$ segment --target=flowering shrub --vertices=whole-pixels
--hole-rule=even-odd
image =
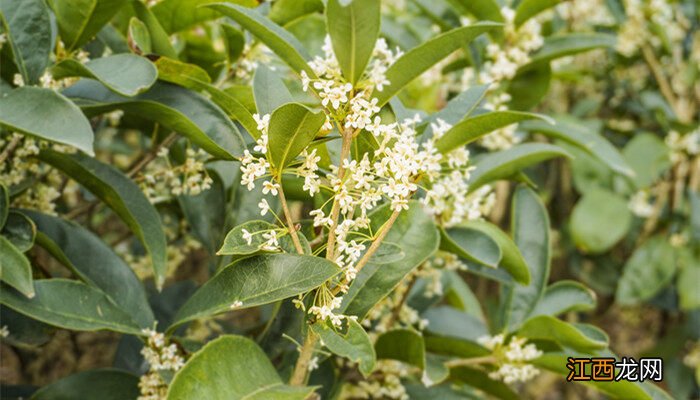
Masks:
[[[269,2],[189,0],[0,0],[0,294],[3,360],[23,359],[52,371],[49,378],[1,379],[12,396],[33,398],[198,399],[306,399],[543,398],[542,387],[624,399],[678,398],[697,396],[700,241],[700,130],[698,126],[700,42],[697,6],[690,1],[411,0],[278,0]],[[664,357],[673,379],[661,387],[650,382],[586,382],[586,386],[564,387],[568,357],[639,357],[643,351]],[[654,311],[671,328],[639,327],[660,339],[655,347],[629,344],[608,319],[624,325],[643,308]],[[102,338],[110,351],[98,351],[92,341],[80,351],[98,359],[64,368],[51,358],[69,337],[77,344]]]

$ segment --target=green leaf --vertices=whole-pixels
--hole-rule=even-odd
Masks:
[[[563,0],[522,0],[515,9],[515,14],[514,23],[517,28],[528,20],[541,12],[554,6],[561,2]]]
[[[151,48],[154,53],[167,57],[175,59],[178,58],[178,54],[171,43],[167,33],[163,28],[158,19],[148,7],[143,3],[139,1],[133,1],[131,3],[134,9],[135,13],[139,20],[143,22],[147,29],[151,42]]]
[[[225,3],[211,4],[209,7],[233,19],[264,43],[296,72],[306,71],[309,77],[317,77],[307,63],[310,57],[299,41],[287,31],[278,25],[253,10],[247,9],[237,5]]]
[[[85,398],[87,395],[91,398],[98,398],[102,400],[115,400],[134,399],[140,395],[139,385],[139,377],[129,372],[116,369],[107,368],[105,369],[95,369],[80,372],[61,379],[46,386],[40,389],[32,395],[31,400],[59,400]]]
[[[543,315],[555,316],[561,314],[572,311],[581,311],[594,309],[596,304],[596,296],[594,292],[583,285],[575,281],[561,280],[547,287],[542,298],[537,304],[531,314],[532,316]]]
[[[425,132],[432,138],[432,129],[429,124],[441,119],[451,125],[457,124],[461,120],[469,116],[482,102],[488,90],[489,85],[473,86],[451,99],[442,109],[428,116],[421,125],[426,126]]]
[[[448,306],[438,306],[427,310],[422,316],[429,321],[426,330],[432,335],[463,340],[476,343],[478,338],[488,334],[487,328],[482,321],[472,315]]]
[[[124,4],[127,4],[122,0],[52,0],[52,5],[56,18],[61,38],[66,49],[70,51],[81,47],[96,35],[104,25],[108,23],[117,13]]]
[[[150,54],[153,52],[152,47],[152,43],[148,27],[136,17],[132,17],[129,23],[128,32],[128,37],[131,43],[133,43],[132,47],[136,47],[136,52],[140,54]]]
[[[376,356],[374,347],[369,337],[363,328],[356,320],[348,319],[347,321],[348,327],[345,333],[335,331],[331,328],[321,323],[316,323],[311,325],[311,329],[320,337],[324,346],[333,353],[359,364],[359,370],[364,376],[368,376],[374,369],[376,361]]]
[[[543,98],[548,94],[552,78],[552,69],[548,63],[541,63],[531,67],[519,69],[514,77],[507,84],[507,92],[511,99],[507,104],[508,108],[514,110],[528,110],[538,105]]]
[[[119,308],[100,290],[87,285],[81,282],[63,279],[35,280],[34,285],[36,294],[32,299],[28,299],[17,292],[6,287],[0,289],[0,303],[20,313],[45,323],[66,329],[84,331],[107,330],[123,333],[137,335],[142,334],[138,325],[132,320],[128,314]]]
[[[627,234],[632,222],[632,215],[625,200],[616,194],[601,188],[597,188],[586,192],[575,206],[571,215],[570,228],[573,240],[578,248],[588,253],[599,254],[609,250]]]
[[[272,4],[268,16],[273,22],[279,25],[284,26],[310,14],[321,12],[324,10],[324,2],[321,0],[278,0]]]
[[[436,143],[436,149],[440,152],[444,154],[468,144],[485,135],[497,129],[502,128],[529,119],[541,119],[547,121],[547,118],[538,114],[514,111],[493,111],[467,118],[455,125],[442,136]]]
[[[628,164],[634,171],[634,182],[637,188],[645,188],[649,187],[666,171],[671,167],[671,163],[669,155],[669,149],[661,139],[650,133],[642,133],[634,136],[625,146],[623,150],[623,154]]]
[[[497,226],[485,220],[475,220],[466,222],[463,226],[471,229],[480,231],[487,235],[498,244],[502,253],[502,257],[499,264],[502,267],[518,282],[525,285],[529,284],[530,280],[530,273],[527,265],[520,251],[511,238]]]
[[[494,268],[496,268],[501,260],[502,254],[501,250],[498,244],[488,235],[479,230],[473,229],[466,227],[456,227],[445,230],[441,229],[441,236],[440,249],[451,252],[468,260],[479,263]]]
[[[208,4],[216,3],[218,0],[164,0],[159,2],[151,8],[153,13],[160,23],[165,31],[170,34],[182,31],[202,22],[216,18],[218,14],[212,10],[202,7]],[[236,3],[248,7],[255,7],[257,4],[255,0],[229,0],[230,3]]]
[[[2,229],[6,223],[8,217],[9,211],[9,192],[7,188],[4,184],[0,183],[0,229]]]
[[[573,325],[550,316],[541,315],[528,320],[522,325],[518,331],[519,336],[531,339],[549,340],[567,348],[579,351],[591,351],[601,349],[607,347],[607,340],[603,341],[596,337],[592,337],[587,334]]]
[[[134,96],[150,88],[155,82],[157,78],[157,71],[155,67],[148,59],[132,54],[118,54],[95,59],[83,64],[73,59],[66,59],[53,66],[51,70],[54,78],[59,79],[70,77],[84,77],[97,80],[115,93],[130,97]]]
[[[2,26],[8,42],[14,56],[14,63],[26,84],[34,84],[38,82],[49,62],[49,58],[52,48],[51,24],[49,10],[43,0],[26,0],[22,1],[10,0],[0,0],[0,26]]]
[[[286,103],[291,103],[293,99],[291,94],[278,74],[264,65],[260,65],[255,72],[253,80],[253,85],[254,97],[257,110],[259,115],[271,114],[276,109]]]
[[[281,175],[283,169],[293,162],[296,156],[300,154],[313,140],[321,127],[325,122],[326,117],[322,111],[314,112],[301,104],[295,103],[289,103],[280,107],[273,112],[270,119],[269,130],[269,144],[268,149],[272,166],[277,169],[277,173]]]
[[[576,146],[593,156],[616,172],[630,177],[634,176],[634,172],[625,160],[621,153],[608,141],[600,135],[594,132],[588,127],[578,122],[572,118],[562,116],[554,119],[555,124],[547,124],[540,121],[528,121],[521,124],[520,128],[528,131],[541,133],[554,138],[563,140]]]
[[[647,240],[639,247],[634,252],[624,265],[622,275],[619,280],[616,295],[616,302],[625,305],[637,304],[651,298],[671,281],[677,269],[677,252],[662,233]]]
[[[700,290],[698,290],[697,283],[700,282],[700,259],[692,254],[689,248],[687,251],[683,251],[678,254],[680,271],[679,271],[676,284],[679,297],[679,302],[681,309],[689,311],[700,308]]]
[[[224,335],[208,343],[191,358],[182,369],[178,371],[169,387],[167,400],[176,400],[204,399],[211,400],[304,400],[312,393],[313,387],[292,387],[284,384],[264,352],[251,340],[240,336]]]
[[[43,345],[53,338],[55,328],[16,312],[11,309],[4,306],[0,306],[0,326],[7,326],[10,335],[4,339],[13,346],[26,346],[35,347]]]
[[[252,220],[244,223],[235,227],[226,235],[223,245],[216,254],[219,255],[231,255],[244,256],[258,253],[262,251],[261,247],[267,242],[262,236],[262,232],[266,232],[273,229],[279,229],[279,227],[266,221],[256,220]],[[278,239],[280,246],[286,253],[297,253],[290,235],[286,234]],[[308,242],[302,234],[298,233],[302,246],[311,253]],[[243,238],[243,229],[253,235],[249,244]]]
[[[166,269],[166,239],[159,214],[135,183],[118,170],[113,167],[81,154],[68,155],[49,150],[44,150],[38,155],[41,160],[62,171],[82,185],[114,211],[129,227],[144,246],[149,254],[154,272],[157,287],[161,287],[164,282]]]
[[[141,328],[149,328],[153,326],[154,318],[143,286],[131,268],[106,244],[95,235],[78,225],[62,219],[32,211],[25,211],[35,223],[39,232],[37,242],[57,260],[70,269],[79,279],[88,284],[99,289],[124,311],[129,313]]]
[[[569,33],[571,34],[556,35],[545,38],[543,46],[536,53],[532,55],[530,64],[522,68],[527,68],[538,63],[551,61],[551,60],[591,50],[596,48],[607,47],[614,48],[616,40],[614,35],[598,33]]]
[[[509,178],[529,166],[557,157],[571,157],[567,152],[560,147],[548,144],[538,143],[526,143],[514,146],[509,149],[487,154],[475,162],[476,170],[471,174],[469,191],[473,192],[476,189],[488,183],[499,180]]]
[[[435,366],[428,360],[423,337],[420,332],[410,329],[396,329],[381,334],[377,339],[375,343],[375,349],[378,359],[391,359],[400,361],[416,367],[423,371],[422,380],[427,386],[432,386],[441,382],[447,377],[445,368],[440,361]]]
[[[353,84],[357,83],[361,77],[372,55],[380,31],[380,2],[373,0],[353,0],[349,1],[333,0],[328,0],[326,11],[326,18],[327,28],[338,63],[346,80]]]
[[[379,107],[385,104],[405,86],[424,72],[456,50],[462,48],[478,36],[497,27],[501,26],[501,24],[489,22],[479,22],[472,25],[459,28],[443,33],[412,49],[398,59],[386,72],[386,76],[390,83],[377,95]]]
[[[471,14],[481,20],[487,20],[500,22],[504,20],[501,11],[501,7],[496,0],[481,0],[477,1],[471,0],[449,0],[460,12]]]
[[[21,293],[30,298],[34,297],[35,293],[32,282],[32,273],[31,266],[28,259],[8,240],[4,236],[0,236],[0,279],[21,292]]]
[[[511,216],[512,232],[514,240],[530,270],[530,284],[526,286],[515,286],[505,289],[509,304],[508,309],[507,321],[509,326],[516,326],[523,322],[532,312],[542,297],[549,277],[551,258],[550,225],[546,208],[538,196],[533,190],[520,185],[515,191],[512,202]]]
[[[499,399],[508,400],[516,400],[522,398],[512,390],[509,386],[502,382],[491,379],[485,371],[474,368],[461,366],[450,370],[450,378],[467,384],[484,392],[492,395]]]
[[[405,256],[400,260],[390,263],[377,264],[370,262],[361,270],[350,286],[348,293],[344,295],[340,311],[347,315],[356,315],[361,321],[373,306],[387,296],[404,277],[422,263],[437,250],[439,242],[439,232],[432,219],[422,211],[422,207],[418,202],[410,201],[408,210],[402,211],[385,238],[386,242],[396,244],[402,249]],[[388,203],[374,210],[370,215],[372,232],[377,232],[380,227],[390,216],[392,212]]]
[[[174,319],[176,321],[169,329],[195,319],[212,316],[233,309],[241,309],[270,303],[294,296],[311,290],[337,274],[340,270],[338,266],[327,260],[317,257],[292,254],[264,254],[240,260],[226,267],[197,290],[179,311]],[[243,305],[232,307],[237,301]]]
[[[0,98],[0,124],[11,130],[20,132],[46,140],[75,147],[92,156],[94,135],[90,124],[78,107],[62,95],[50,89],[24,86],[11,91],[5,96]]]
[[[231,160],[242,154],[245,147],[243,140],[235,126],[222,110],[210,101],[197,93],[170,84],[157,82],[147,91],[134,97],[124,97],[113,93],[100,83],[83,79],[63,92],[71,98],[85,111],[91,113],[100,113],[120,109],[156,122],[185,136],[213,156]]]
[[[13,210],[11,210],[8,215],[6,223],[3,229],[1,230],[6,239],[21,252],[25,252],[32,248],[36,234],[36,228],[33,222],[24,214]]]
[[[223,35],[225,39],[227,52],[228,62],[233,63],[240,58],[245,47],[245,37],[242,31],[231,25],[227,24],[223,24],[219,26],[223,29]]]
[[[185,218],[191,229],[193,234],[207,250],[212,256],[216,251],[216,247],[223,235],[226,218],[227,209],[226,204],[226,189],[218,173],[212,170],[207,170],[212,182],[210,189],[204,191],[196,195],[188,195],[178,196],[178,201],[183,212]],[[228,163],[230,168],[230,162],[221,162]]]

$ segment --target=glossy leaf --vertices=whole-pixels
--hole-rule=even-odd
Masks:
[[[152,43],[148,27],[136,17],[132,17],[129,23],[128,32],[128,37],[134,48],[135,46],[135,51],[140,54],[152,54]]]
[[[95,36],[105,24],[111,20],[125,3],[123,0],[52,0],[52,5],[56,18],[61,38],[67,50],[71,50],[79,48]]]
[[[437,250],[439,242],[439,233],[431,217],[425,214],[418,202],[409,202],[409,210],[402,212],[385,238],[386,242],[395,244],[402,248],[405,257],[395,262],[389,263],[377,264],[370,262],[360,271],[350,286],[348,293],[344,295],[340,311],[347,315],[356,315],[361,320],[373,306],[387,296],[400,281],[411,271],[423,262]],[[386,204],[378,208],[369,215],[373,232],[377,232],[380,227],[389,217],[391,213],[390,205]]]
[[[340,270],[338,266],[331,262],[322,258],[289,254],[265,254],[239,260],[225,268],[199,288],[179,311],[171,328],[189,321],[210,316],[231,310],[251,307],[274,302],[311,290],[337,274]]]
[[[594,292],[576,281],[561,280],[547,287],[542,298],[537,304],[532,312],[532,316],[545,315],[556,316],[567,312],[589,310],[594,309],[596,305],[596,296]]]
[[[288,386],[283,383],[266,354],[251,340],[240,336],[224,335],[210,342],[192,356],[183,368],[177,372],[168,390],[167,400],[188,400],[194,398],[212,400],[262,400],[266,399],[285,400],[304,400],[311,394],[313,388]],[[206,378],[206,385],[201,381]]]
[[[315,112],[298,103],[289,103],[280,107],[273,112],[270,118],[268,151],[270,156],[269,160],[273,167],[277,169],[277,173],[281,175],[282,169],[288,166],[313,140],[326,119],[325,114],[321,111]]]
[[[663,234],[650,238],[638,247],[624,265],[622,275],[619,280],[616,295],[616,302],[625,305],[637,304],[651,298],[672,280],[678,265],[677,259],[678,253]]]
[[[0,24],[3,28],[4,33],[14,56],[14,62],[25,83],[30,84],[37,83],[49,62],[49,58],[52,48],[52,41],[50,15],[49,9],[43,0],[0,0]]]
[[[534,339],[548,340],[553,341],[564,347],[579,351],[589,351],[606,348],[607,344],[607,340],[603,341],[596,337],[592,337],[586,334],[573,325],[550,316],[541,315],[528,320],[522,325],[518,331],[518,336]]]
[[[32,248],[34,244],[36,233],[36,228],[33,222],[23,213],[17,211],[11,210],[8,215],[5,226],[1,230],[1,234],[21,252],[25,252]]]
[[[132,320],[128,314],[119,308],[100,290],[87,285],[81,282],[63,279],[35,280],[34,285],[36,295],[32,299],[28,299],[17,292],[6,287],[0,290],[0,303],[20,313],[45,323],[66,329],[84,331],[107,330],[136,335],[142,335],[139,326]]]
[[[41,160],[62,171],[89,190],[92,194],[99,198],[121,218],[138,238],[148,252],[156,280],[156,286],[161,287],[165,279],[166,263],[166,240],[159,214],[137,185],[118,170],[97,160],[80,154],[68,155],[49,150],[43,150],[39,156]]]
[[[131,2],[135,13],[139,20],[143,22],[147,29],[150,38],[152,51],[156,54],[167,57],[176,59],[179,56],[170,41],[168,34],[163,27],[158,19],[148,7],[143,2]]]
[[[350,83],[355,84],[360,79],[373,52],[380,31],[380,2],[373,0],[354,0],[350,1],[328,0],[326,8],[326,17],[328,33],[331,39],[333,49],[344,77]]]
[[[368,376],[373,370],[376,362],[376,354],[372,342],[362,326],[356,321],[352,319],[347,321],[347,332],[336,332],[331,328],[321,323],[316,323],[311,325],[311,329],[320,337],[324,346],[333,353],[342,357],[347,358],[351,361],[359,364],[359,370],[364,376]]]
[[[475,162],[476,170],[471,174],[470,183],[470,192],[482,186],[491,182],[512,177],[526,167],[557,157],[571,157],[566,151],[557,146],[540,143],[527,143],[514,146],[509,149],[487,154]]]
[[[3,236],[0,236],[0,280],[17,289],[25,296],[30,298],[35,296],[35,292],[33,286],[32,271],[29,261],[20,250],[19,250],[7,239]]]
[[[143,286],[130,267],[106,244],[92,233],[78,225],[62,219],[32,211],[25,211],[30,218],[36,223],[39,233],[38,244],[44,248],[57,260],[67,267],[84,282],[101,290],[119,307],[130,314],[134,320],[143,328],[149,328],[153,326],[154,318]]]
[[[285,103],[290,103],[293,101],[292,96],[279,75],[274,71],[264,65],[260,65],[255,71],[253,79],[253,89],[255,102],[257,110],[260,115],[270,114]]]
[[[441,238],[440,249],[451,252],[469,260],[494,268],[498,266],[502,256],[501,250],[498,244],[488,235],[479,230],[463,227],[455,227],[447,230],[441,229]]]
[[[53,142],[73,146],[92,156],[94,135],[89,122],[77,106],[60,94],[50,89],[24,86],[11,91],[5,96],[0,98],[0,124],[11,130],[20,132]]]
[[[571,215],[570,228],[572,237],[577,247],[586,252],[594,254],[600,254],[610,249],[625,236],[631,226],[632,216],[626,200],[616,194],[606,190],[598,188],[585,193],[574,208]]]
[[[185,136],[214,156],[230,160],[243,154],[244,142],[235,126],[222,110],[206,98],[192,91],[166,83],[157,83],[149,90],[134,97],[125,97],[114,94],[98,82],[82,80],[63,92],[87,112],[100,113],[116,109],[120,109],[154,121]]]
[[[308,66],[307,62],[310,57],[299,41],[286,30],[261,15],[257,12],[237,5],[226,3],[219,3],[208,6],[213,9],[233,19],[264,43],[295,71],[299,73],[304,70],[311,78],[316,76],[312,69]]]
[[[129,372],[116,369],[91,369],[93,370],[82,371],[59,380],[43,387],[33,394],[31,400],[59,400],[83,398],[92,398],[104,400],[116,400],[133,399],[139,396],[140,392],[138,385],[139,383],[139,377]]]
[[[155,83],[157,76],[157,71],[154,65],[145,58],[130,54],[118,54],[110,56],[97,58],[83,64],[73,59],[66,59],[53,66],[51,70],[54,78],[59,79],[70,77],[83,77],[97,80],[115,93],[130,97],[134,96],[148,89]]]
[[[412,49],[398,59],[386,72],[386,77],[390,82],[377,96],[380,106],[385,104],[404,87],[427,70],[458,49],[462,48],[481,34],[497,28],[500,24],[489,22],[479,22],[472,25],[459,28],[443,33]]]
[[[528,121],[521,124],[521,128],[528,131],[541,133],[554,138],[563,140],[576,146],[594,156],[601,162],[605,164],[618,173],[632,177],[635,173],[627,163],[621,153],[607,140],[584,125],[577,122],[570,118],[559,117],[554,119],[555,124],[549,124],[539,121]]]
[[[607,47],[614,48],[616,40],[614,35],[598,33],[573,33],[569,34],[551,36],[546,38],[543,45],[531,58],[530,65],[555,59],[587,51],[597,48]]]

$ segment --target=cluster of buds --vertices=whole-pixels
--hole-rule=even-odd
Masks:
[[[148,372],[140,378],[139,386],[140,392],[139,400],[160,400],[165,398],[167,393],[167,385],[163,380],[160,374],[161,371],[169,371],[174,373],[184,366],[184,359],[178,354],[178,350],[176,344],[166,344],[166,340],[164,334],[151,329],[144,329],[143,333],[147,335],[147,343],[140,352],[151,367]]]
[[[533,344],[526,344],[527,340],[525,338],[511,337],[507,345],[503,334],[493,336],[485,336],[478,339],[480,344],[491,351],[496,360],[497,369],[489,374],[490,379],[501,380],[507,384],[519,382],[525,382],[532,379],[539,374],[539,370],[527,362],[542,356],[542,352]]]

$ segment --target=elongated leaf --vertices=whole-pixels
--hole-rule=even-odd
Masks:
[[[30,300],[6,286],[0,290],[0,303],[20,313],[48,324],[67,329],[84,331],[107,330],[136,335],[142,334],[138,325],[123,311],[111,302],[106,295],[99,290],[81,282],[62,279],[36,280],[34,286],[37,295]]]
[[[500,22],[503,21],[503,17],[501,13],[499,3],[495,0],[482,0],[478,1],[468,0],[449,0],[456,8],[462,12],[471,14],[481,20],[487,20]]]
[[[30,298],[34,297],[34,292],[31,266],[28,259],[8,240],[4,236],[0,236],[0,279],[18,290],[24,295]]]
[[[82,80],[63,92],[87,112],[99,113],[119,109],[129,112],[154,121],[185,136],[214,156],[230,160],[242,154],[245,146],[242,138],[232,122],[221,109],[199,94],[177,86],[159,82],[152,86],[150,90],[134,97],[125,97],[115,94],[97,81]]]
[[[52,47],[50,14],[48,8],[43,0],[27,0],[23,1],[9,0],[0,0],[0,22],[14,57],[15,64],[25,83],[34,84],[38,82],[48,63]]]
[[[148,252],[154,272],[157,287],[161,287],[165,279],[166,265],[166,240],[160,217],[157,211],[151,204],[136,184],[118,170],[97,160],[80,154],[68,155],[49,150],[43,150],[39,156],[41,160],[62,171],[85,187],[94,195],[100,199],[122,219],[137,236]]]
[[[443,33],[412,49],[397,60],[386,72],[386,77],[391,83],[376,95],[380,106],[385,104],[405,86],[424,72],[456,50],[465,46],[479,35],[500,26],[498,23],[486,22],[480,22],[475,24],[459,28]]]
[[[278,74],[273,71],[264,65],[260,65],[256,70],[253,80],[254,97],[257,110],[260,115],[270,114],[276,109],[286,103],[291,103],[293,100],[291,94]]]
[[[450,151],[463,146],[474,141],[480,137],[497,129],[502,128],[529,119],[537,119],[548,120],[544,116],[537,114],[514,111],[493,111],[465,119],[454,126],[441,137],[436,143],[436,149],[442,153],[446,153]]]
[[[184,306],[179,310],[170,329],[189,321],[214,315],[233,309],[241,309],[275,302],[311,290],[337,274],[340,270],[338,266],[331,262],[322,258],[289,254],[265,254],[243,259],[226,267],[197,290]]]
[[[270,163],[277,169],[277,173],[281,175],[282,169],[289,165],[294,159],[298,155],[311,143],[322,126],[325,122],[325,116],[322,111],[314,112],[301,104],[295,103],[290,103],[282,106],[273,112],[270,119],[269,130],[269,145]]]
[[[86,398],[98,398],[102,400],[116,400],[133,399],[139,396],[140,392],[138,387],[139,381],[139,377],[129,372],[116,369],[94,369],[74,374],[50,384],[38,390],[31,398],[33,400],[56,400]]]
[[[677,254],[678,266],[680,270],[677,276],[677,281],[676,285],[678,290],[679,302],[681,309],[689,311],[700,308],[700,291],[697,286],[697,282],[700,282],[700,258],[694,255],[690,249],[685,249]]]
[[[651,298],[671,281],[677,269],[679,254],[662,234],[649,239],[636,249],[624,266],[622,275],[618,283],[616,294],[616,302],[627,305],[636,304]]]
[[[178,371],[169,387],[167,400],[205,399],[210,400],[305,400],[314,389],[307,387],[292,387],[284,384],[264,352],[251,340],[240,336],[224,335],[210,342],[190,358],[184,367]],[[206,378],[206,384],[202,383]]]
[[[161,57],[156,63],[159,75],[159,79],[176,84],[190,89],[207,92],[211,95],[211,99],[229,115],[233,119],[238,120],[245,129],[255,138],[260,137],[257,128],[257,124],[248,109],[235,98],[225,91],[220,90],[211,84],[210,78],[206,71],[195,65],[181,62],[165,57]]]
[[[554,119],[555,124],[549,124],[539,121],[527,121],[519,125],[522,129],[533,132],[539,132],[552,137],[563,140],[578,147],[592,155],[618,173],[630,176],[634,176],[634,172],[625,160],[621,153],[607,140],[587,127],[570,118],[560,117]]]
[[[520,251],[511,238],[497,226],[486,221],[475,220],[467,222],[464,226],[474,230],[478,230],[488,235],[497,243],[501,250],[502,256],[499,266],[503,267],[516,281],[525,285],[529,284],[530,280],[530,273],[527,265]]]
[[[9,192],[7,188],[4,184],[0,183],[0,231],[4,226],[8,217],[9,209]]]
[[[188,224],[191,227],[193,236],[204,246],[211,255],[215,254],[216,248],[224,234],[224,226],[226,221],[227,207],[226,205],[227,197],[226,189],[218,173],[212,170],[207,171],[212,180],[211,188],[202,192],[197,195],[184,195],[178,197],[178,201]],[[228,167],[232,167],[229,162],[220,162],[227,163]]]
[[[263,233],[274,229],[279,229],[279,227],[268,222],[259,220],[253,220],[234,227],[226,236],[223,245],[216,254],[219,255],[233,255],[240,256],[249,255],[261,252],[263,245],[268,241],[262,237]],[[280,247],[287,253],[297,253],[292,240],[291,236],[287,234],[278,239]],[[298,233],[302,246],[306,253],[311,253],[310,248],[306,239],[301,233]],[[250,245],[244,238],[243,229],[252,235]]]
[[[488,235],[479,230],[463,227],[455,227],[447,230],[441,229],[441,238],[440,249],[451,252],[472,261],[494,268],[496,268],[501,260],[502,254],[501,250],[498,244]]]
[[[344,1],[342,5],[340,0],[329,0],[326,9],[326,20],[329,34],[338,63],[346,80],[354,84],[360,79],[375,47],[380,28],[380,2],[373,0],[360,0]]]
[[[390,293],[397,284],[411,271],[423,262],[438,249],[439,241],[439,233],[431,217],[424,213],[419,203],[410,201],[408,210],[401,213],[384,240],[399,246],[405,255],[402,259],[395,262],[383,264],[377,264],[370,262],[362,269],[350,286],[348,293],[343,296],[343,302],[340,309],[344,314],[357,316],[361,320],[372,307]],[[390,205],[386,204],[378,208],[370,214],[371,225],[373,232],[377,231],[383,223],[389,219],[391,212]]]
[[[271,5],[270,12],[268,16],[273,22],[279,25],[284,26],[293,22],[296,20],[313,13],[322,12],[324,9],[324,2],[321,0],[278,0]]]
[[[148,7],[143,2],[131,2],[132,5],[139,20],[143,22],[147,29],[150,38],[152,51],[160,55],[175,59],[179,56],[174,48],[169,39],[168,34],[163,28],[158,19]]]
[[[509,326],[516,326],[523,322],[528,315],[532,312],[543,295],[549,277],[551,257],[550,226],[546,208],[536,193],[527,187],[521,186],[516,189],[513,199],[511,223],[514,240],[529,268],[531,280],[529,285],[506,288],[506,297],[509,302],[508,322]]]
[[[423,337],[419,332],[411,329],[397,329],[381,334],[377,339],[375,343],[375,349],[378,359],[391,359],[401,361],[418,368],[423,371],[422,380],[428,387],[441,382],[447,377],[447,371],[441,371],[444,367],[440,368],[443,364],[434,365],[428,360]]]
[[[571,215],[570,229],[572,237],[577,247],[583,251],[594,254],[600,254],[610,249],[626,235],[632,223],[632,215],[627,203],[622,197],[602,188],[596,188],[584,194],[583,198],[577,203]]]
[[[61,38],[67,50],[71,50],[79,48],[95,36],[106,23],[111,20],[123,5],[126,4],[123,0],[52,0],[52,6],[56,17]]]
[[[9,335],[5,339],[9,344],[17,346],[24,345],[33,347],[40,346],[48,342],[52,338],[55,328],[19,313],[18,313],[7,307],[0,305],[0,324],[7,327],[9,331]]]
[[[542,298],[537,304],[532,312],[531,316],[544,315],[554,316],[571,311],[589,310],[595,308],[596,302],[596,296],[594,292],[577,282],[573,281],[563,280],[555,283],[546,288]]]
[[[506,400],[516,400],[522,398],[512,390],[509,386],[502,382],[491,379],[485,371],[479,369],[468,367],[458,367],[450,370],[450,378],[462,382],[463,382],[472,387],[479,389],[484,392],[492,395],[496,398]]]
[[[429,309],[421,316],[429,321],[427,330],[430,334],[445,337],[460,339],[476,343],[479,338],[488,334],[487,328],[482,321],[471,315],[448,306],[440,306]]]
[[[130,314],[136,323],[143,328],[153,327],[154,317],[148,302],[144,288],[130,267],[119,257],[114,253],[112,249],[92,233],[76,224],[51,216],[32,211],[25,211],[32,219],[36,223],[39,234],[38,244],[45,248],[51,255],[71,270],[84,282],[101,290],[119,307]]]
[[[515,16],[514,23],[517,28],[531,18],[543,11],[556,5],[563,0],[523,0],[518,5],[515,11]]]
[[[603,47],[614,47],[616,41],[615,36],[609,34],[595,33],[572,33],[570,34],[550,36],[545,39],[544,44],[531,58],[530,65],[555,59]],[[527,66],[522,68],[528,68]]]
[[[470,181],[470,192],[487,183],[502,179],[507,179],[528,166],[557,157],[571,157],[568,153],[561,148],[553,145],[538,143],[527,143],[515,146],[509,149],[489,154],[481,158],[475,163],[476,169],[472,174]]]
[[[191,27],[199,23],[216,18],[218,14],[212,10],[202,7],[205,5],[218,2],[215,0],[163,0],[153,6],[151,10],[162,26],[165,31],[169,34],[176,33]],[[248,7],[255,7],[257,4],[255,0],[231,0],[228,2],[239,4]]]
[[[426,131],[427,135],[432,137],[432,129],[429,125],[440,119],[449,124],[453,125],[466,118],[477,108],[484,98],[488,89],[488,85],[479,85],[471,87],[449,101],[445,107],[439,111],[430,115],[424,119],[423,125],[427,126]]]
[[[518,335],[524,337],[532,339],[551,340],[564,347],[580,351],[588,351],[600,349],[607,347],[607,338],[600,340],[601,338],[588,336],[587,331],[582,331],[573,325],[550,316],[541,315],[528,320],[522,325],[518,331]]]
[[[128,40],[132,43],[132,47],[135,47],[135,51],[140,54],[152,54],[152,43],[148,27],[136,17],[132,17],[129,23],[128,34]]]
[[[540,63],[529,67],[519,69],[514,77],[507,84],[507,92],[511,98],[507,105],[510,110],[521,110],[525,111],[534,108],[546,96],[549,91],[552,79],[552,69],[549,63]]]
[[[225,3],[211,4],[209,7],[233,19],[264,43],[295,71],[299,73],[304,70],[311,77],[317,77],[312,69],[308,66],[307,62],[310,57],[299,41],[286,30],[261,15],[257,12],[237,5]]]
[[[10,129],[50,141],[75,147],[92,156],[94,135],[89,122],[82,113],[79,108],[62,95],[52,90],[42,88],[25,86],[11,91],[5,96],[0,98],[0,124]]]
[[[97,80],[113,91],[124,96],[134,96],[148,89],[155,83],[157,76],[157,71],[155,67],[148,59],[131,54],[118,54],[95,59],[83,64],[73,59],[67,59],[53,66],[51,70],[54,78],[59,79],[67,77],[84,77]]]
[[[34,244],[36,233],[36,228],[33,222],[23,213],[11,210],[8,215],[6,224],[0,233],[21,252],[25,252],[32,248]]]
[[[346,333],[337,332],[321,323],[316,323],[311,325],[311,329],[321,338],[323,345],[335,354],[347,358],[353,362],[359,363],[359,370],[364,376],[368,376],[373,370],[376,362],[376,354],[372,342],[362,326],[356,321],[351,319],[347,323],[348,325]]]

